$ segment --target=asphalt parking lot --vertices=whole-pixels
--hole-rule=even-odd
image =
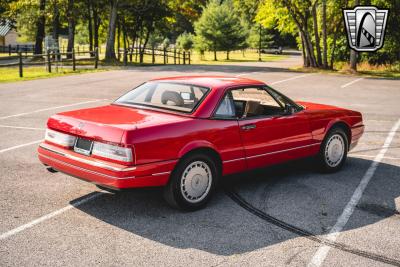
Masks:
[[[218,266],[380,266],[389,265],[400,266],[400,80],[380,79],[338,75],[294,73],[282,68],[298,62],[298,58],[290,58],[282,62],[216,66],[171,66],[145,67],[15,83],[0,84],[0,266],[7,266]],[[60,173],[50,174],[39,162],[36,155],[37,145],[43,137],[47,118],[56,112],[106,104],[135,86],[151,78],[191,74],[217,74],[249,77],[261,80],[294,99],[331,104],[361,111],[364,117],[366,131],[359,144],[349,155],[348,161],[343,170],[334,174],[319,174],[308,161],[296,162],[226,178],[224,183],[206,209],[190,213],[183,213],[170,208],[164,201],[159,189],[137,190],[115,194],[100,191],[93,185]]]

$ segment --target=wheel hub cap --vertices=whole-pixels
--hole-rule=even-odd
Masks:
[[[197,203],[204,199],[207,195],[211,187],[212,177],[211,169],[209,167],[205,162],[201,161],[196,161],[189,164],[184,171],[182,176],[181,183],[181,188],[182,194],[186,200],[192,203]]]
[[[325,150],[325,159],[327,164],[331,167],[335,167],[339,165],[344,155],[344,151],[345,147],[344,140],[342,136],[338,134],[334,134],[328,141]]]

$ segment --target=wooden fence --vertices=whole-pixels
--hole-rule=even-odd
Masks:
[[[34,51],[34,45],[8,45],[6,46],[0,46],[0,53],[7,53],[10,55],[13,53],[17,53],[19,52],[27,54],[29,53],[33,53]]]
[[[50,73],[52,72],[52,68],[62,66],[66,63],[71,64],[74,72],[78,61],[93,61],[94,68],[97,69],[98,68],[99,54],[97,48],[93,51],[89,51],[75,52],[76,51],[62,53],[60,52],[48,51],[44,54],[26,55],[19,51],[17,56],[0,57],[0,67],[8,67],[19,66],[19,77],[23,77],[24,66],[46,66],[46,70]],[[1,61],[8,61],[12,63],[1,64]],[[81,57],[81,55],[89,55],[89,57]]]
[[[99,51],[96,47],[94,51],[76,51],[74,48],[72,52],[62,52],[48,51],[43,54],[28,54],[29,47],[24,50],[21,45],[17,51],[11,50],[6,50],[18,54],[8,56],[0,57],[0,67],[9,67],[18,66],[19,70],[19,76],[23,78],[24,67],[31,66],[45,66],[47,71],[51,73],[53,68],[62,67],[66,65],[71,65],[74,72],[79,61],[93,61],[94,68],[97,69],[99,60]],[[134,47],[129,49],[117,51],[117,56],[119,61],[122,61],[123,65],[127,66],[129,62],[135,62],[141,64],[145,63],[144,61],[145,56],[151,56],[151,64],[156,64],[156,58],[161,59],[162,64],[191,64],[191,53],[188,51],[182,51],[175,49],[144,48]],[[82,57],[82,55],[88,55],[88,57]],[[149,61],[147,57],[147,62]]]
[[[123,64],[126,65],[130,62],[144,63],[144,56],[147,55],[151,56],[151,63],[154,64],[156,63],[156,58],[161,56],[163,64],[191,64],[191,55],[190,51],[182,51],[175,49],[171,49],[169,50],[165,48],[164,49],[152,48],[147,48],[133,47],[126,50],[122,49],[117,52],[117,56],[119,61],[122,59]]]

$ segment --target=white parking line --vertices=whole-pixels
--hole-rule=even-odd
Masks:
[[[43,141],[43,139],[39,140],[23,144],[7,148],[3,149],[0,150],[0,154],[8,151],[16,149],[27,146],[35,144],[37,144]]]
[[[341,88],[344,88],[359,81],[363,79],[364,78],[359,78],[357,79],[356,79],[352,81],[341,86]]]
[[[74,106],[86,104],[98,102],[108,100],[106,99],[96,99],[98,100],[94,100],[82,102],[71,104],[59,106],[47,108],[37,110],[29,112],[22,113],[0,117],[0,121],[1,120],[14,117],[18,117],[35,113],[51,110]]]
[[[68,205],[60,209],[45,215],[34,220],[26,224],[20,226],[11,230],[1,234],[0,236],[0,240],[3,240],[18,233],[23,231],[36,225],[40,223],[50,219],[67,211],[73,208],[77,207],[94,199],[105,193],[99,192],[97,192],[85,198],[83,198],[76,202]]]
[[[400,126],[400,118],[393,126],[386,139],[379,153],[375,156],[373,161],[370,166],[367,170],[353,194],[350,200],[345,207],[342,213],[338,219],[336,223],[332,228],[326,238],[330,241],[335,241],[344,227],[347,223],[355,208],[361,198],[363,193],[367,186],[370,180],[373,176],[379,164],[382,160],[390,145],[394,137],[396,132]],[[326,245],[322,245],[324,246],[320,246],[308,265],[310,267],[316,267],[321,266],[327,256],[331,247]]]
[[[304,77],[312,75],[313,74],[302,74],[304,75],[300,75],[296,76],[286,79],[278,81],[271,83],[269,84],[273,85],[288,81]]]
[[[45,128],[41,128],[29,127],[13,126],[7,125],[0,125],[0,128],[6,128],[19,129],[34,130],[46,130]]]
[[[376,157],[372,155],[356,154],[349,154],[349,156],[360,157],[370,158],[374,158]],[[382,159],[395,160],[400,160],[400,157],[389,157],[385,156],[381,158],[384,158]]]

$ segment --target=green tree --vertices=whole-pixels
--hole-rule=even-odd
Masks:
[[[176,46],[181,49],[186,50],[190,50],[193,48],[194,42],[194,38],[192,34],[190,33],[185,32],[178,36],[178,37],[176,41]]]
[[[195,33],[200,36],[207,42],[209,49],[214,50],[214,60],[217,60],[216,51],[227,51],[227,59],[229,59],[229,52],[233,50],[242,48],[244,46],[247,36],[247,32],[244,28],[237,14],[233,10],[233,5],[231,1],[225,1],[221,3],[217,0],[212,0],[204,9],[201,17],[195,24]]]

